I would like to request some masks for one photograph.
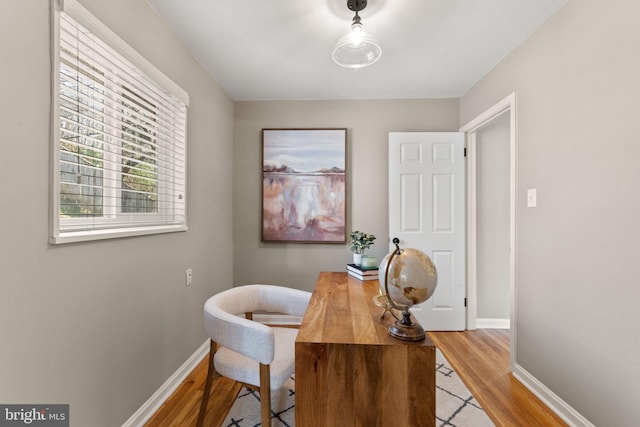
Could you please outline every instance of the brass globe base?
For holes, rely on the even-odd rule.
[[[403,312],[403,318],[397,321],[389,327],[388,332],[392,337],[402,340],[409,341],[420,341],[424,339],[426,335],[424,330],[419,323],[410,321],[409,312]]]

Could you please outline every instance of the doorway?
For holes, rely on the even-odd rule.
[[[509,276],[509,203],[510,166],[509,147],[510,122],[508,112],[504,112],[476,131],[475,157],[476,161],[476,254],[477,258],[476,281],[476,327],[481,329],[485,328],[496,329],[509,329],[510,321]]]
[[[486,276],[486,262],[492,262],[482,255],[478,256],[480,245],[486,245],[486,229],[479,230],[479,225],[487,228],[487,224],[498,223],[490,218],[488,222],[486,216],[493,214],[478,200],[483,184],[486,188],[487,182],[478,182],[487,179],[486,174],[477,168],[486,166],[479,163],[489,153],[477,151],[485,130],[491,129],[495,130],[508,125],[508,186],[507,194],[501,197],[508,198],[508,226],[505,230],[507,243],[506,254],[508,261],[507,272],[497,273],[507,275],[508,291],[508,303],[510,334],[510,362],[512,370],[515,362],[515,355],[517,331],[515,320],[516,307],[515,300],[515,205],[516,173],[516,95],[512,93],[464,126],[460,130],[466,133],[467,155],[467,317],[467,329],[475,330],[478,326],[478,305],[487,290],[478,286],[479,273]],[[477,221],[480,213],[481,220]]]

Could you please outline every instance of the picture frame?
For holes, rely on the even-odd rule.
[[[347,128],[321,128],[279,129],[263,128],[261,134],[261,179],[262,183],[261,228],[261,242],[333,243],[346,243],[347,196],[346,151]]]

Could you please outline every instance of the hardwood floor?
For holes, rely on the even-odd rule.
[[[479,329],[474,331],[454,332],[429,332],[430,337],[489,416],[498,427],[527,426],[567,426],[564,422],[524,386],[511,375],[509,368],[510,351],[509,346],[510,339],[508,330]]]
[[[161,407],[145,425],[145,427],[187,427],[196,426],[201,400],[207,374],[208,354]],[[231,408],[241,388],[241,384],[223,377],[219,377],[213,380],[211,393],[204,422],[204,426],[220,426]]]
[[[509,334],[507,330],[483,330],[456,332],[430,332],[431,339],[441,351],[466,385],[498,427],[543,426],[565,426],[567,425],[509,373]],[[195,426],[206,376],[207,358],[205,358],[145,425],[144,427]],[[204,425],[218,427],[223,422],[241,388],[239,384],[224,378],[214,380]]]

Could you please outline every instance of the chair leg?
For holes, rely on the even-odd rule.
[[[202,427],[204,422],[209,398],[213,379],[215,376],[214,359],[215,353],[217,349],[217,344],[212,339],[210,342],[210,348],[208,368],[207,378],[206,380],[205,387],[202,398],[198,417],[196,427]]]
[[[261,423],[263,427],[271,426],[271,394],[270,373],[270,369],[269,365],[260,364],[260,389],[261,411]]]

